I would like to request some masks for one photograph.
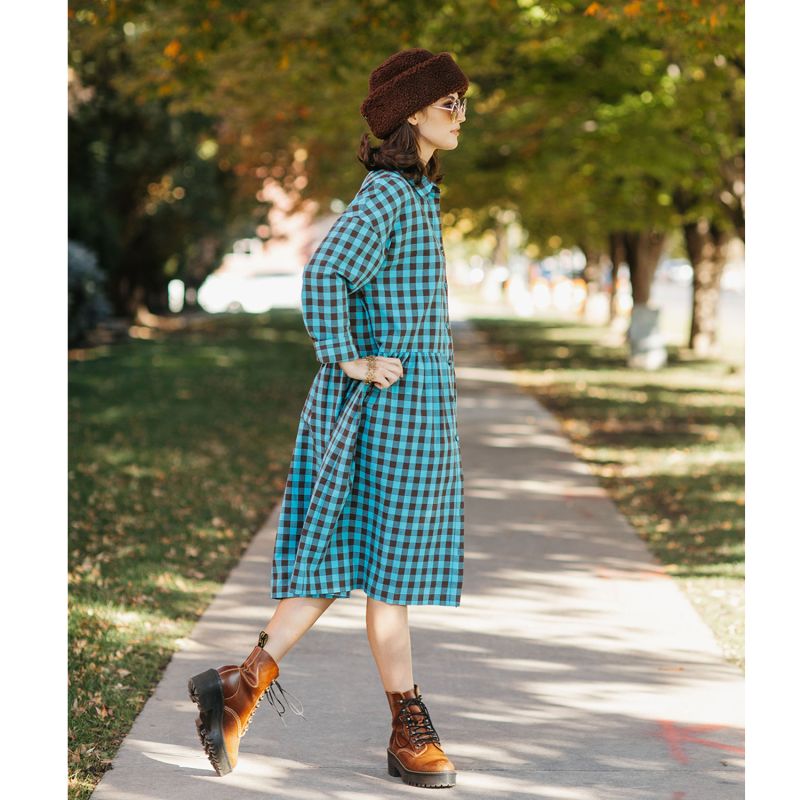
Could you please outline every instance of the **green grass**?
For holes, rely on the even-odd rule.
[[[252,317],[215,317],[191,329],[73,353],[69,373],[69,798],[80,800],[89,797],[183,637],[187,635],[282,494],[302,403],[318,366],[298,312],[285,311]]]
[[[744,670],[744,380],[742,371],[723,362],[697,359],[686,349],[670,347],[668,366],[651,372],[626,367],[626,346],[615,344],[607,328],[568,322],[471,317],[473,323],[487,334],[506,365],[518,371],[519,382],[560,419],[577,455],[587,462],[614,501],[655,555],[678,582],[715,635],[729,661]]]

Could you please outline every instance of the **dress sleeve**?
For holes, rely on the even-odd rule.
[[[323,239],[304,268],[301,297],[301,307],[305,327],[312,340],[317,359],[321,364],[355,360],[360,357],[351,336],[350,329],[348,296],[362,287],[374,277],[385,263],[385,253],[402,201],[402,191],[396,183],[383,175],[373,179],[362,188]]]

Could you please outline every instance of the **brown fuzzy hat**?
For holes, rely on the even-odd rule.
[[[379,65],[371,74],[369,80],[369,93],[360,108],[362,116],[367,122],[374,135],[381,140],[387,138],[408,116],[452,92],[465,93],[469,85],[467,77],[447,52],[434,53],[423,48],[412,48],[395,53]]]

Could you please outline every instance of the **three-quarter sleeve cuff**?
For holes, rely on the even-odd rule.
[[[320,363],[334,363],[350,361],[361,358],[350,336],[346,337],[342,337],[334,339],[329,339],[313,342],[315,352],[317,359]]]

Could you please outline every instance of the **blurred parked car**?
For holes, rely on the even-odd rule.
[[[745,266],[744,261],[734,261],[726,264],[721,279],[721,288],[725,290],[741,293],[745,291]]]
[[[660,262],[656,270],[656,276],[680,284],[691,284],[693,277],[693,269],[690,263],[686,259],[678,258],[666,259]]]
[[[274,308],[300,308],[302,281],[302,272],[264,272],[245,276],[226,273],[210,275],[201,286],[198,292],[198,304],[209,313],[232,312],[262,313]]]

